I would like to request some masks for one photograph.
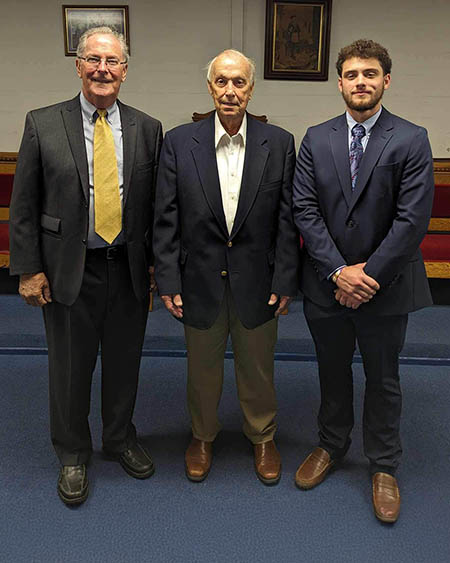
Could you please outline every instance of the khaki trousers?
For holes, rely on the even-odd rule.
[[[209,329],[201,330],[185,325],[185,334],[188,358],[187,399],[192,423],[192,433],[195,438],[205,441],[213,441],[221,427],[216,414],[222,392],[224,368],[224,357],[228,336],[231,335],[234,357],[235,373],[238,395],[244,419],[243,432],[254,445],[272,440],[275,432],[276,398],[273,380],[274,370],[274,352],[277,336],[277,319],[273,319],[254,329],[246,329],[239,320],[233,301],[230,289],[227,287],[217,320]]]

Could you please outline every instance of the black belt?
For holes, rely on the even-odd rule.
[[[126,245],[117,245],[115,246],[109,246],[94,248],[88,248],[87,251],[89,255],[98,257],[102,257],[108,260],[117,260],[122,258],[126,256]]]

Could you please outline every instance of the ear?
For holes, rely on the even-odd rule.
[[[340,77],[338,77],[338,88],[341,93],[342,93],[342,78]]]
[[[208,90],[211,96],[213,96],[213,92],[210,81],[207,80],[207,84]]]
[[[121,82],[124,82],[126,80],[128,68],[128,64],[124,64],[126,65],[123,65],[122,74]]]
[[[388,89],[390,85],[391,79],[391,75],[389,74],[385,74],[383,78],[384,82],[384,90]]]
[[[76,64],[76,69],[78,77],[81,78],[81,63],[80,59],[77,58],[75,62]]]

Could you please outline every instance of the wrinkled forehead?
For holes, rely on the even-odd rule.
[[[85,54],[88,53],[100,52],[104,53],[108,52],[112,53],[121,57],[123,54],[121,45],[118,39],[112,35],[106,34],[94,34],[87,39],[85,49]]]
[[[251,70],[248,61],[243,57],[224,54],[224,55],[219,56],[213,64],[211,71],[212,77],[213,79],[218,76],[243,77],[247,80],[250,80]]]

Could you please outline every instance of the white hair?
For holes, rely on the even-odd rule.
[[[122,51],[124,61],[128,63],[129,57],[128,47],[123,35],[117,32],[109,27],[103,26],[101,27],[94,27],[87,30],[81,35],[78,45],[77,50],[77,58],[84,56],[86,45],[88,38],[94,35],[99,34],[111,35],[117,39],[120,44]]]
[[[253,60],[247,57],[239,51],[234,49],[226,49],[215,57],[206,65],[205,69],[207,72],[207,78],[208,82],[212,82],[212,73],[213,67],[216,61],[219,57],[223,55],[228,54],[235,57],[240,57],[244,59],[249,66],[250,74],[250,83],[254,85],[255,77],[255,64]]]

